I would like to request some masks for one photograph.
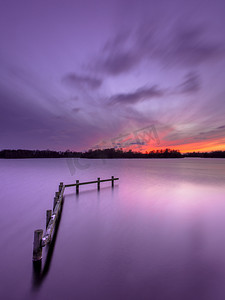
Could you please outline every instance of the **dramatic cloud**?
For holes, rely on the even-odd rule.
[[[224,57],[225,53],[224,43],[218,42],[213,41],[206,36],[207,29],[202,27],[188,27],[184,29],[180,29],[175,33],[175,37],[173,38],[169,47],[169,52],[170,50],[169,56],[175,60],[179,61],[183,64],[192,65],[200,64],[204,62],[221,59],[221,57]]]
[[[209,142],[218,138],[221,144],[224,133],[225,95],[224,81],[225,49],[224,33],[221,29],[225,27],[224,8],[224,0],[158,1],[143,0],[139,1],[95,1],[55,1],[53,6],[51,1],[39,0],[32,4],[28,1],[13,1],[12,6],[6,1],[2,1],[0,12],[0,65],[1,147],[18,147],[64,149],[70,148],[74,150],[85,149],[101,140],[106,140],[124,133],[153,124],[157,127],[162,146],[185,145],[196,146],[191,144],[200,140]]]
[[[109,99],[112,104],[120,103],[121,104],[134,104],[141,101],[146,100],[148,100],[152,98],[161,97],[165,94],[164,90],[160,90],[157,86],[154,86],[150,87],[142,87],[131,93],[123,94],[118,94],[113,96]]]
[[[77,88],[83,87],[91,89],[95,89],[99,88],[102,84],[102,80],[98,78],[96,78],[89,76],[82,76],[75,73],[70,73],[63,77],[62,82],[69,86],[73,88]]]
[[[175,64],[186,66],[194,66],[214,60],[219,60],[225,56],[225,46],[224,42],[216,42],[210,38],[206,38],[207,29],[202,26],[188,26],[184,27],[178,25],[170,29],[169,33],[165,38],[162,33],[162,29],[156,26],[153,30],[148,23],[139,26],[138,30],[135,30],[121,34],[120,33],[106,43],[102,51],[100,56],[95,59],[95,62],[90,64],[95,70],[114,76],[129,72],[145,61],[146,62],[151,63],[156,60],[161,63],[173,66]]]

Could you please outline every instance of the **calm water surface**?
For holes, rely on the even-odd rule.
[[[171,299],[194,300],[225,300],[225,159],[190,159],[150,160],[80,160],[54,159],[0,160],[1,207],[0,212],[0,230],[1,234],[0,245],[1,257],[0,280],[0,299],[44,299],[112,300],[123,299],[127,300],[140,299],[167,300]],[[45,211],[52,208],[54,194],[57,190],[59,182],[72,183],[77,179],[81,181],[95,180],[97,177],[108,178],[113,175],[120,178],[112,191],[109,183],[103,183],[99,193],[94,185],[82,186],[80,194],[76,197],[74,188],[66,189],[65,197],[61,220],[51,259],[47,260],[45,250],[42,266],[42,276],[33,271],[32,256],[33,230],[45,227]]]

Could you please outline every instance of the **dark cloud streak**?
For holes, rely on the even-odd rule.
[[[158,97],[162,97],[165,93],[165,91],[161,89],[160,89],[156,86],[152,86],[150,87],[142,87],[133,92],[129,93],[119,94],[113,96],[109,99],[111,104],[118,104],[116,103],[123,104],[134,104],[142,101],[147,100]]]
[[[194,93],[199,91],[201,86],[200,81],[200,79],[197,73],[191,72],[193,73],[188,73],[185,77],[184,82],[177,87],[177,92],[180,93]]]
[[[200,79],[197,73],[191,72],[193,73],[188,73],[185,77],[183,82],[172,90],[172,92],[168,89],[159,88],[158,85],[148,86],[144,86],[139,88],[133,92],[127,93],[122,93],[114,95],[111,97],[109,99],[110,104],[135,104],[142,101],[147,100],[149,100],[153,98],[160,98],[167,95],[182,94],[190,94],[198,92],[200,89]]]
[[[62,82],[69,86],[73,88],[80,87],[84,87],[92,89],[98,89],[102,84],[102,79],[89,76],[90,75],[86,76],[79,75],[75,73],[69,73],[63,77]]]

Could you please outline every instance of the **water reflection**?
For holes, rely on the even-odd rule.
[[[224,199],[225,189],[225,160],[196,159],[178,160],[108,160],[104,166],[93,160],[89,170],[80,170],[73,179],[64,160],[34,160],[0,161],[2,170],[1,182],[3,187],[1,197],[0,225],[5,229],[1,231],[1,253],[3,258],[1,264],[1,299],[39,299],[46,300],[50,298],[59,299],[127,299],[146,299],[163,300],[168,299],[197,300],[223,300],[225,292],[225,254],[225,238],[222,231],[225,226],[225,203]],[[113,189],[107,183],[102,186],[99,194],[95,186],[82,187],[78,196],[73,188],[66,190],[63,212],[58,232],[51,249],[44,250],[45,258],[31,273],[32,246],[33,230],[45,225],[44,211],[52,205],[52,197],[59,181],[70,183],[77,179],[81,181],[91,181],[97,177],[108,178],[113,174],[120,178],[118,186]],[[28,297],[23,296],[27,293]]]

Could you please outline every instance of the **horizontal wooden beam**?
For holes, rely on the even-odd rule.
[[[91,184],[98,183],[99,182],[97,179],[96,181],[84,182],[76,184],[77,183],[73,184],[68,184],[64,186],[66,187],[79,186],[80,185]],[[119,178],[116,178],[112,179],[108,179],[100,180],[100,182],[106,182],[109,181],[119,180]]]

